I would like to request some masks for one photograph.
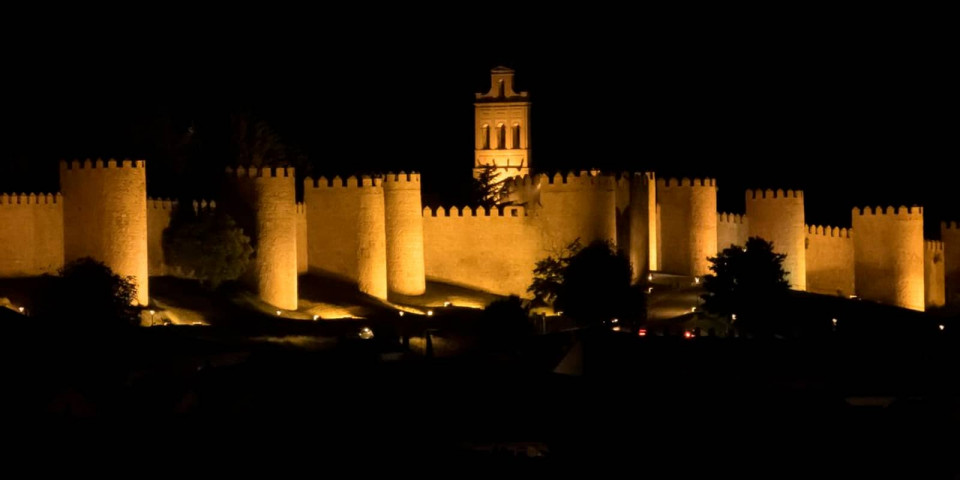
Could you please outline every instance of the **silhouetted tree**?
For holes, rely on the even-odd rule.
[[[503,182],[496,179],[496,171],[492,168],[483,168],[478,175],[471,183],[470,198],[471,205],[475,207],[483,207],[489,209],[496,207],[504,203],[504,199]]]
[[[250,239],[229,215],[215,210],[195,212],[182,204],[178,207],[170,226],[163,232],[163,247],[167,264],[180,268],[186,273],[195,276],[205,287],[216,289],[221,283],[239,278],[248,267],[253,254]]]
[[[533,294],[536,301],[546,304],[553,304],[563,282],[564,272],[571,258],[584,247],[577,238],[560,252],[546,257],[537,262],[535,266],[533,283],[528,287],[527,291]]]
[[[750,237],[745,247],[735,246],[725,249],[715,257],[708,258],[711,264],[710,269],[714,273],[705,277],[704,309],[711,313],[733,319],[731,315],[736,315],[734,326],[741,330],[756,332],[768,332],[774,330],[777,314],[786,299],[789,286],[782,264],[787,255],[774,252],[772,243],[757,237]]]
[[[549,257],[537,263],[534,273],[535,279],[529,290],[540,300],[552,302],[555,310],[560,311],[585,325],[607,322],[614,318],[635,319],[642,315],[645,297],[641,291],[631,286],[631,268],[628,258],[607,241],[596,241],[580,249],[578,240],[565,248],[565,253],[557,257]]]
[[[132,277],[123,277],[114,273],[111,269],[102,263],[90,258],[82,258],[65,265],[59,272],[58,276],[47,276],[38,296],[40,300],[33,308],[36,316],[55,322],[71,326],[109,328],[135,325],[139,323],[139,308],[133,305],[136,295],[136,287]]]

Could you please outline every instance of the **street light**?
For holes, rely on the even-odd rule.
[[[939,326],[938,326],[940,331],[944,331],[945,329],[945,325],[943,324],[939,324]]]
[[[151,326],[154,326],[155,322],[155,315],[156,311],[151,309],[149,312],[151,316]]]
[[[320,317],[319,315],[313,315],[312,319],[314,320],[312,321],[318,321]]]

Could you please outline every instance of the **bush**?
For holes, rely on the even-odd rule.
[[[185,273],[199,279],[202,285],[215,289],[225,281],[236,280],[247,270],[253,254],[250,239],[229,215],[215,211],[211,212],[203,211],[196,213],[189,208],[181,206],[177,210],[171,225],[164,231],[163,238],[164,253],[167,264],[179,268]]]
[[[104,264],[90,258],[82,258],[66,265],[59,271],[59,275],[46,277],[37,302],[33,309],[35,315],[47,320],[73,326],[98,327],[123,327],[139,324],[139,314],[140,308],[133,305],[136,295],[136,287],[132,277],[120,277]]]

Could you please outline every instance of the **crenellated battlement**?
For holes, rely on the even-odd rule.
[[[420,183],[420,174],[416,172],[407,173],[401,170],[399,173],[390,172],[384,175],[383,182],[386,183]]]
[[[62,203],[62,195],[59,193],[15,193],[11,194],[3,193],[0,196],[0,207],[4,206],[27,205],[56,205]]]
[[[741,214],[727,213],[718,213],[718,222],[723,223],[741,225],[745,224],[746,216]]]
[[[227,166],[225,170],[228,176],[234,176],[238,178],[258,178],[295,177],[295,167],[257,167],[253,166],[249,167],[240,166],[235,168]]]
[[[674,178],[658,179],[657,183],[658,188],[692,187],[716,187],[716,180],[708,177],[691,179],[686,177],[679,179]]]
[[[924,247],[926,251],[936,254],[942,254],[944,250],[944,245],[942,241],[936,240],[924,240]]]
[[[503,184],[506,189],[511,190],[517,187],[525,187],[536,186],[540,180],[541,175],[524,175],[520,176],[518,175],[504,180]]]
[[[624,171],[615,175],[615,181],[618,187],[628,187],[634,179],[639,179],[642,185],[656,184],[656,176],[654,172],[628,172]]]
[[[766,199],[803,199],[803,190],[787,190],[779,189],[775,190],[771,189],[747,189],[747,199],[755,200]]]
[[[527,217],[528,215],[525,207],[512,205],[488,209],[483,207],[473,208],[466,206],[461,209],[454,206],[447,209],[441,206],[434,209],[427,207],[423,207],[423,217]]]
[[[201,211],[212,211],[216,209],[217,205],[215,201],[211,200],[210,201],[204,200],[195,200],[191,203],[195,213],[199,213]]]
[[[601,175],[595,171],[590,171],[582,170],[578,172],[569,171],[565,174],[558,172],[552,175],[542,174],[538,175],[540,184],[542,188],[562,188],[565,186],[595,186],[612,187],[614,184],[614,178],[607,175]]]
[[[176,208],[179,202],[175,199],[163,198],[157,198],[147,197],[147,208],[154,210],[172,210]]]
[[[852,229],[829,226],[813,225],[806,225],[806,233],[809,235],[813,235],[830,238],[838,238],[849,239],[852,235]]]
[[[380,178],[364,175],[359,177],[351,176],[344,178],[336,176],[331,179],[322,176],[316,179],[310,177],[304,178],[304,184],[305,188],[323,189],[324,188],[349,188],[378,187],[382,186],[383,180]]]
[[[943,230],[960,230],[960,222],[954,221],[945,221],[941,223],[941,226]]]
[[[122,160],[110,159],[107,160],[99,159],[94,160],[88,159],[83,160],[75,159],[68,162],[65,160],[61,160],[61,170],[71,171],[76,170],[106,169],[129,168],[145,168],[145,160],[134,160],[126,159]]]
[[[873,207],[869,206],[865,207],[854,207],[852,211],[854,216],[877,216],[881,215],[888,216],[894,216],[922,220],[923,214],[923,208],[915,205],[910,207],[902,205],[898,207],[890,206],[885,207],[881,206]]]

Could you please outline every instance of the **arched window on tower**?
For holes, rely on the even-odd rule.
[[[489,125],[484,124],[481,128],[481,148],[485,150],[490,149],[490,129]]]
[[[498,130],[498,149],[506,149],[506,127],[504,124],[500,124]]]
[[[504,85],[504,81],[499,79],[498,84],[498,98],[504,98],[505,94]]]
[[[514,124],[512,133],[513,147],[511,148],[517,149],[521,148],[521,128],[519,124]]]

